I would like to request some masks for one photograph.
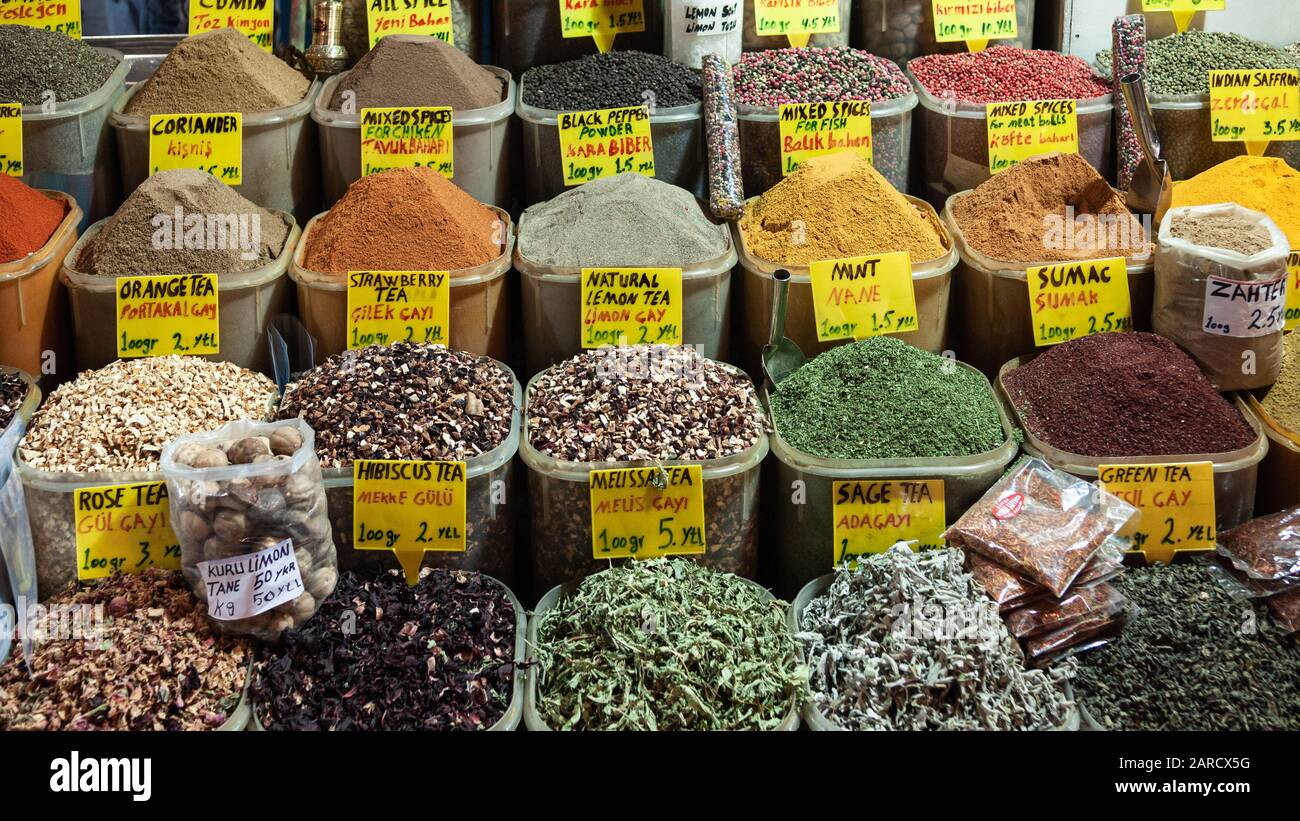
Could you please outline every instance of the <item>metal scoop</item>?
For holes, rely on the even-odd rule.
[[[805,355],[795,342],[785,337],[784,330],[788,305],[789,282],[792,274],[787,270],[781,269],[772,274],[775,293],[771,326],[770,342],[763,348],[763,366],[769,390],[773,389],[807,362]]]
[[[1158,225],[1171,205],[1173,184],[1168,164],[1163,158],[1160,141],[1147,95],[1143,73],[1137,72],[1123,77],[1120,81],[1121,88],[1131,123],[1144,154],[1143,160],[1135,170],[1126,197],[1126,206],[1135,213],[1148,213],[1153,215],[1154,222]]]

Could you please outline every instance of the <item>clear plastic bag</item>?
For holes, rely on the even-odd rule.
[[[1277,623],[1288,634],[1300,633],[1300,589],[1281,595],[1276,596],[1267,601]]]
[[[1254,519],[1220,534],[1217,551],[1231,562],[1233,566],[1251,578],[1263,580],[1280,580],[1294,575],[1300,584],[1300,507],[1294,507],[1278,513]]]
[[[1070,656],[1105,645],[1118,636],[1127,622],[1136,617],[1140,609],[1130,605],[1110,612],[1103,611],[1087,615],[1056,630],[1030,638],[1023,643],[1023,649],[1033,666],[1041,667],[1056,663]]]
[[[1275,579],[1258,579],[1250,576],[1233,566],[1230,560],[1223,556],[1212,555],[1201,558],[1211,576],[1234,600],[1257,599],[1265,599],[1295,591],[1300,591],[1300,575]]]
[[[0,592],[0,664],[9,656],[13,637],[21,637],[22,657],[29,662],[32,655],[31,641],[21,622],[29,607],[37,603],[37,580],[34,549],[21,481],[13,469],[13,456],[17,445],[25,432],[26,426],[22,417],[16,417],[0,435],[0,584],[4,585]]]
[[[1045,588],[1006,568],[974,552],[968,552],[967,557],[967,569],[984,588],[1004,613],[1039,599],[1051,598],[1051,593]],[[1094,556],[1079,574],[1074,583],[1078,586],[1109,580],[1123,571],[1124,540],[1116,538],[1110,540]]]
[[[180,437],[164,449],[161,461],[169,492],[172,524],[181,545],[183,572],[199,600],[207,602],[215,628],[224,632],[276,642],[283,630],[306,623],[337,583],[337,561],[313,431],[301,418],[274,422],[233,421],[214,431]]]
[[[1116,589],[1105,582],[1092,585],[1074,586],[1064,598],[1040,600],[1007,613],[1004,618],[1008,627],[1017,639],[1028,639],[1042,634],[1061,630],[1075,622],[1101,614],[1110,615],[1124,608],[1127,599]]]

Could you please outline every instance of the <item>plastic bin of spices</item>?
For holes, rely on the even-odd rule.
[[[52,111],[44,112],[41,105],[24,105],[22,115],[24,182],[34,188],[44,188],[67,192],[74,197],[87,223],[110,216],[119,203],[121,192],[115,166],[117,156],[110,130],[104,126],[110,110],[123,95],[131,65],[118,50],[96,47],[97,51],[116,58],[118,65],[99,89],[83,97],[55,103]],[[84,227],[79,218],[78,228]]]
[[[41,190],[45,196],[63,202],[67,210],[62,221],[41,249],[23,258],[0,265],[0,336],[0,361],[33,374],[42,374],[45,352],[52,351],[58,374],[69,375],[75,372],[71,359],[70,335],[66,327],[67,295],[57,276],[63,259],[76,242],[78,228],[84,214],[72,195],[56,191]]]
[[[559,3],[555,0],[494,0],[492,7],[493,33],[493,59],[517,77],[529,68],[572,60],[598,51],[594,38],[589,36],[566,38],[562,36]],[[663,40],[661,0],[644,0],[645,31],[618,33],[613,44],[614,50],[633,50],[651,53],[662,53]]]
[[[841,481],[896,481],[943,480],[946,524],[952,524],[996,482],[1019,452],[1013,426],[1003,402],[989,384],[989,395],[995,398],[1004,433],[1003,442],[992,450],[971,456],[849,460],[818,457],[795,448],[784,439],[774,425],[770,438],[775,464],[775,484],[773,488],[777,576],[776,593],[792,599],[804,585],[834,568],[834,484]],[[792,502],[792,488],[803,489],[803,504]],[[956,362],[956,367],[975,370],[965,363]],[[763,403],[768,403],[766,390]]]
[[[1024,433],[1024,450],[1030,455],[1042,459],[1054,468],[1091,482],[1097,482],[1101,465],[1159,464],[1209,461],[1213,463],[1217,531],[1222,532],[1250,520],[1253,516],[1259,467],[1270,447],[1262,426],[1241,398],[1235,399],[1234,404],[1257,435],[1253,444],[1239,450],[1214,454],[1183,454],[1151,456],[1099,457],[1081,455],[1060,450],[1045,443],[1029,430],[1005,387],[1005,376],[1031,359],[1030,355],[1008,360],[999,371],[997,382],[999,395],[1010,408],[1017,425]]]
[[[758,35],[754,0],[744,0],[743,25],[743,51],[758,51],[767,49],[788,47],[790,44],[787,35]],[[844,47],[849,45],[852,28],[853,0],[839,0],[838,5],[840,24],[839,31],[815,34],[811,35],[807,45],[811,47],[825,48]],[[788,6],[794,4],[784,3]]]
[[[454,183],[477,200],[488,205],[509,207],[511,191],[511,159],[510,118],[516,107],[516,87],[508,72],[500,68],[484,66],[500,79],[503,85],[503,100],[494,106],[458,111],[453,116],[453,141]],[[330,208],[361,175],[361,113],[347,114],[327,108],[335,89],[347,72],[326,81],[312,108],[311,116],[319,128],[324,208]],[[417,40],[422,38],[393,34],[397,38]]]
[[[915,57],[932,54],[959,53],[968,50],[964,41],[939,43],[936,38],[931,0],[853,0],[852,45],[893,60],[902,66]],[[1035,14],[1035,0],[1017,0],[1015,6],[1017,22],[1017,37],[989,41],[991,45],[1003,45],[1032,48]]]
[[[242,367],[267,374],[271,373],[271,360],[265,333],[275,317],[286,312],[289,284],[286,274],[301,232],[289,213],[277,213],[291,227],[280,256],[269,264],[247,272],[205,272],[218,274],[218,312],[220,335],[220,354],[203,357],[211,360],[232,362]],[[84,249],[107,223],[107,218],[93,225],[64,258],[60,278],[69,293],[78,369],[99,369],[119,358],[116,328],[116,305],[117,277],[83,273],[76,267]]]
[[[1247,418],[1262,430],[1268,441],[1268,451],[1260,466],[1255,512],[1258,517],[1282,511],[1300,504],[1300,437],[1284,429],[1262,407],[1259,400],[1267,394],[1266,389],[1253,393],[1243,393],[1242,397],[1247,407]]]
[[[1027,269],[1052,262],[1027,263],[998,261],[969,247],[952,213],[952,204],[969,191],[949,196],[942,215],[960,259],[956,272],[957,304],[954,310],[960,321],[956,342],[959,356],[995,379],[1002,364],[1015,357],[1036,351],[1027,282]],[[1127,265],[1133,331],[1149,331],[1154,295],[1154,252],[1144,259],[1130,258]]]
[[[785,328],[785,336],[793,341],[810,357],[853,340],[819,341],[813,303],[810,269],[808,265],[783,265],[756,257],[749,251],[742,232],[733,223],[733,242],[738,246],[738,270],[743,280],[737,284],[743,305],[744,336],[740,355],[743,366],[757,378],[761,375],[761,352],[769,342],[774,294],[772,274],[781,269],[791,272]],[[890,335],[916,347],[934,353],[941,353],[948,348],[949,307],[953,272],[960,259],[945,227],[931,207],[922,200],[908,196],[907,200],[927,216],[949,251],[942,256],[913,265],[913,280],[918,319],[918,331]]]
[[[500,208],[490,207],[504,226],[505,246],[497,258],[481,265],[449,272],[451,293],[449,346],[503,361],[508,358],[510,346],[510,306],[507,273],[510,269],[515,237],[509,214]],[[347,348],[347,276],[314,271],[304,268],[304,258],[314,228],[324,213],[312,218],[303,231],[289,266],[289,276],[296,284],[300,316],[308,332],[315,341],[315,365]]]
[[[1230,159],[1247,153],[1244,142],[1216,142],[1212,139],[1210,100],[1209,94],[1175,95],[1159,95],[1151,94],[1149,98],[1164,157],[1169,162],[1169,169],[1174,180],[1185,180]],[[1280,157],[1294,168],[1300,167],[1300,142],[1288,141],[1271,141],[1264,156]]]
[[[291,105],[267,111],[242,115],[243,149],[242,184],[232,188],[250,201],[267,209],[290,212],[301,223],[310,218],[318,207],[320,170],[315,125],[308,116],[322,85],[318,80],[312,82],[303,98]],[[134,191],[149,175],[149,117],[123,113],[143,83],[119,98],[109,116],[109,122],[116,136],[123,190]]]

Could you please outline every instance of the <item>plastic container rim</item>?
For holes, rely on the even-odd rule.
[[[871,104],[870,117],[873,121],[898,117],[915,109],[919,101],[918,94],[913,90],[902,96],[878,101],[865,100]],[[742,121],[763,122],[774,122],[778,120],[780,106],[762,106],[746,104],[736,104],[737,118]],[[829,104],[840,102],[865,102],[860,100],[816,100],[797,104],[813,105],[822,103]]]
[[[515,111],[517,87],[509,72],[496,66],[485,65],[480,66],[505,82],[503,100],[491,106],[471,109],[453,110],[452,127],[470,127],[488,124],[495,124],[507,119]],[[351,73],[351,69],[327,79],[323,84],[314,102],[311,114],[313,120],[323,127],[360,130],[361,126],[360,113],[349,115],[327,108],[333,92],[342,79]],[[389,38],[413,40],[434,39],[421,35],[389,35]]]
[[[307,116],[313,105],[322,85],[321,80],[315,79],[310,84],[302,99],[292,104],[265,111],[242,114],[242,127],[245,132],[301,119]],[[119,97],[109,114],[108,121],[113,128],[129,131],[139,131],[148,132],[150,116],[126,114],[125,108],[138,92],[147,85],[146,81],[138,84]],[[222,113],[224,112],[171,112],[193,114],[197,115]]]
[[[225,423],[218,428],[185,434],[169,442],[163,449],[160,456],[160,467],[166,478],[190,482],[207,481],[228,481],[239,478],[282,474],[287,472],[295,474],[302,470],[309,458],[315,455],[315,431],[299,417],[263,422],[240,420]],[[236,430],[247,429],[243,437],[268,436],[280,427],[292,427],[298,430],[303,441],[289,461],[275,460],[244,464],[233,464],[212,468],[201,468],[175,462],[175,454],[182,444],[195,444],[208,445],[231,440]]]
[[[1251,391],[1244,391],[1238,394],[1244,399],[1246,408],[1251,418],[1259,422],[1260,428],[1269,440],[1270,447],[1280,447],[1300,455],[1300,444],[1290,438],[1285,429],[1264,410],[1258,398]]]
[[[560,114],[580,112],[591,109],[568,109],[564,110],[544,109],[524,103],[524,81],[521,76],[517,90],[518,102],[515,112],[522,121],[529,124],[558,127]],[[687,105],[660,108],[648,117],[651,125],[685,122],[701,119],[703,114],[703,100]],[[638,107],[638,103],[627,106],[609,106],[605,108]]]
[[[42,112],[42,104],[24,104],[22,118],[23,122],[32,121],[36,122],[63,119],[84,114],[102,106],[113,90],[123,88],[130,70],[130,64],[121,51],[100,46],[93,46],[94,50],[117,59],[118,64],[98,89],[84,96],[61,102],[56,102],[53,112]]]
[[[927,110],[947,116],[964,119],[982,120],[987,118],[986,104],[964,101],[952,98],[951,103],[955,103],[957,107],[953,110],[948,110],[950,100],[932,95],[911,71],[910,64],[903,69],[918,96],[920,105]],[[1080,117],[1114,110],[1114,97],[1113,92],[1089,98],[1076,98],[1076,115]],[[1037,98],[1029,100],[1007,100],[989,104],[1007,104],[1021,102],[1037,102]]]
[[[81,221],[83,213],[73,197],[66,193],[45,189],[33,189],[49,198],[62,201],[68,209],[63,219],[41,248],[22,258],[5,263],[0,263],[0,285],[13,281],[20,280],[38,271],[56,260],[55,251],[57,245],[63,241],[70,230],[75,235],[76,227]]]

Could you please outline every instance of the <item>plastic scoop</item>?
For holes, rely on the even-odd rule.
[[[807,360],[805,355],[795,342],[784,336],[784,329],[788,305],[789,283],[791,276],[789,270],[779,269],[772,275],[775,288],[770,340],[763,350],[763,366],[769,389],[774,388],[805,364]]]
[[[1132,126],[1143,152],[1143,159],[1134,172],[1126,197],[1126,205],[1132,212],[1152,214],[1157,226],[1171,205],[1173,185],[1167,162],[1162,158],[1160,141],[1147,95],[1143,73],[1137,72],[1123,77],[1120,82]]]

